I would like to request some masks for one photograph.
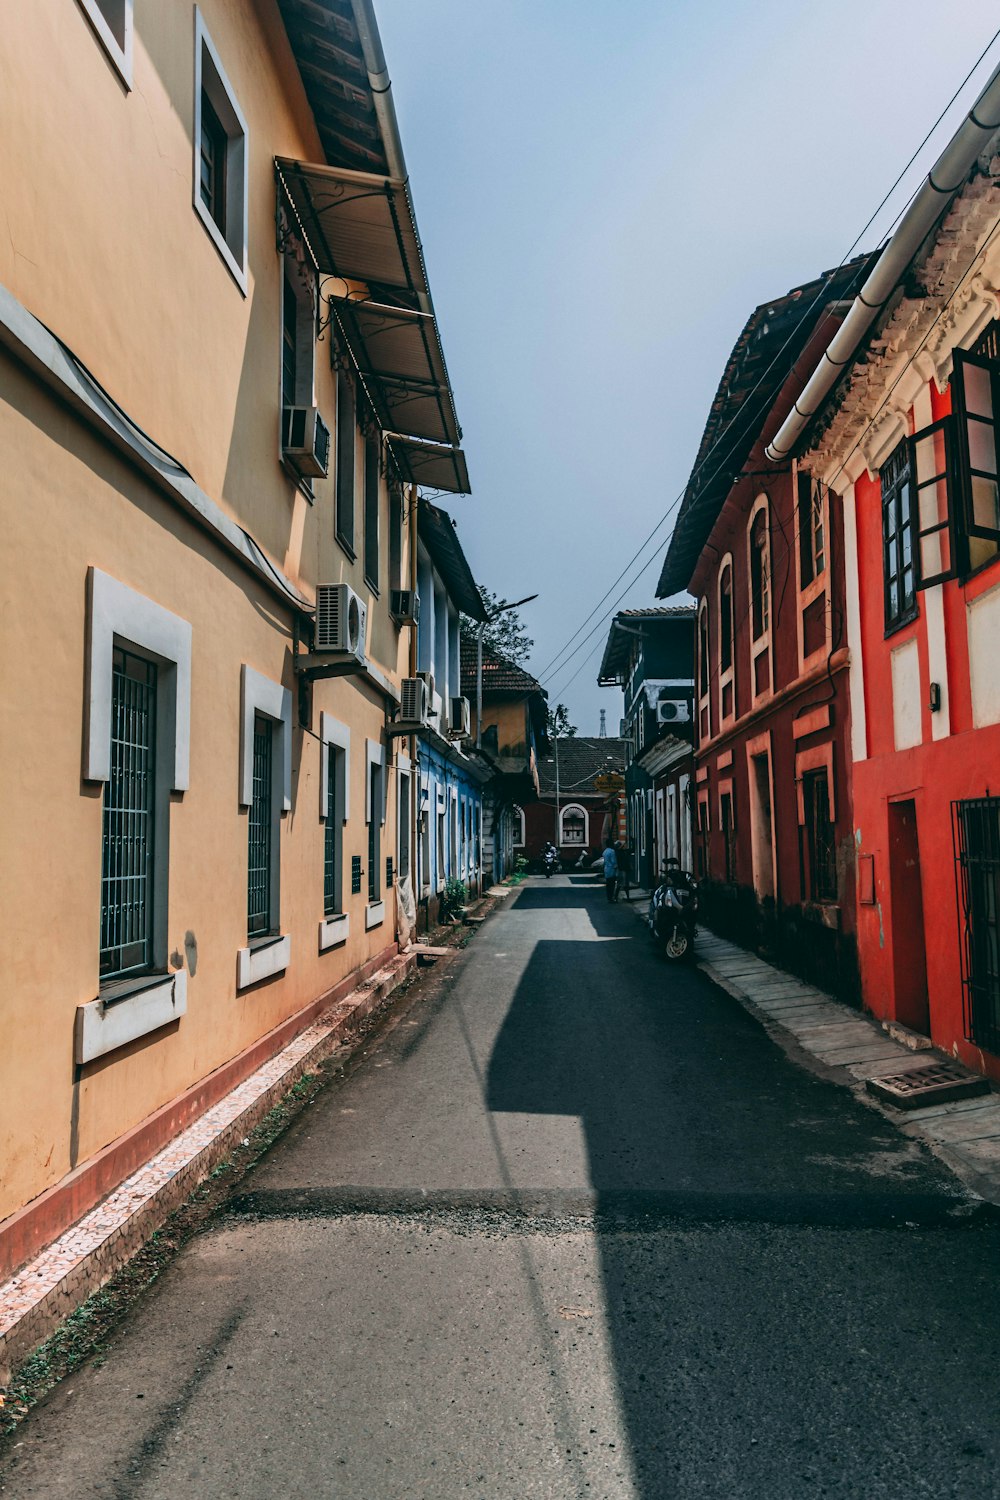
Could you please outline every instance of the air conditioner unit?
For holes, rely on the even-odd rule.
[[[367,606],[348,584],[341,583],[330,585],[317,585],[315,649],[318,653],[339,653],[352,656],[362,663],[366,662],[366,626]]]
[[[392,590],[390,600],[390,614],[400,623],[416,625],[419,619],[420,603],[419,594],[414,590]]]
[[[400,711],[393,728],[416,731],[427,727],[429,718],[429,700],[426,682],[421,676],[404,678],[401,683]]]
[[[455,697],[450,700],[450,718],[449,737],[455,739],[468,738],[471,733],[471,711],[469,699],[462,697]]]
[[[283,412],[282,443],[283,456],[302,477],[323,477],[328,473],[330,452],[330,432],[316,407],[296,407],[285,407]]]
[[[686,723],[691,721],[692,717],[691,704],[687,699],[661,699],[656,706],[657,724]]]
[[[423,672],[418,672],[417,676],[426,684],[428,701],[429,706],[433,704],[433,700],[435,696],[435,679],[432,671],[425,671]]]

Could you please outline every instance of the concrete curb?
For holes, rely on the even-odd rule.
[[[9,1382],[11,1372],[80,1305],[124,1265],[223,1158],[229,1154],[306,1073],[314,1069],[341,1044],[359,1035],[363,1023],[416,969],[416,955],[409,952],[398,956],[334,1005],[160,1151],[0,1287],[0,1385]]]

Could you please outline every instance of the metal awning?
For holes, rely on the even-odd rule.
[[[407,300],[415,310],[430,295],[407,183],[392,178],[277,157],[275,167],[298,216],[321,273],[387,289]]]
[[[458,494],[471,494],[465,455],[461,449],[422,441],[398,434],[389,433],[388,440],[398,463],[409,481],[420,486]]]
[[[367,384],[385,409],[379,414],[388,430],[439,443],[458,446],[461,436],[434,316],[373,302],[334,300],[332,304],[340,328],[351,346]]]

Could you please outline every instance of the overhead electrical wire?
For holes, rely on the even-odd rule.
[[[656,555],[651,556],[630,580],[614,605],[599,618],[597,624],[567,657],[566,652],[677,509],[688,489],[711,459],[739,415],[737,411],[716,438],[710,450],[695,467],[684,487],[673,500],[605,593],[557,653],[537,675],[539,681],[546,682],[552,674],[558,675],[600,627],[647,570]],[[844,267],[968,83],[1000,37],[999,27],[972,65],[837,265],[824,276],[822,286],[744,399],[744,404],[753,395],[784,353],[801,324],[821,302],[836,273]],[[882,235],[882,243],[892,233],[912,200],[913,193]],[[859,266],[855,277],[844,290],[849,291],[866,266]],[[579,673],[575,673],[558,691],[564,692]],[[721,461],[709,478],[715,478],[722,469]]]

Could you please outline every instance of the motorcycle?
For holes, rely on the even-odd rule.
[[[693,958],[698,905],[696,884],[689,873],[676,866],[668,870],[653,893],[647,918],[651,933],[668,959],[674,962]]]
[[[557,852],[553,849],[548,849],[543,856],[543,869],[546,879],[550,878],[552,874],[558,870],[559,866],[559,857]]]

